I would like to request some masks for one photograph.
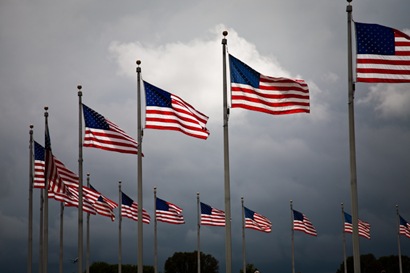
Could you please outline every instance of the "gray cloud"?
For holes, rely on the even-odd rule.
[[[272,220],[273,226],[270,235],[246,229],[247,261],[258,267],[261,272],[291,270],[289,201],[293,200],[294,208],[306,214],[318,230],[318,238],[295,232],[295,254],[297,271],[334,273],[342,260],[340,202],[350,211],[349,145],[348,140],[346,2],[292,0],[281,3],[236,1],[217,2],[181,1],[102,3],[98,1],[73,1],[57,3],[44,1],[3,1],[0,5],[0,32],[1,132],[3,159],[0,166],[4,180],[0,184],[0,266],[3,272],[20,272],[26,269],[28,215],[29,125],[34,124],[34,139],[44,144],[44,105],[49,106],[51,139],[54,154],[74,172],[78,167],[78,109],[77,84],[83,85],[83,102],[117,124],[132,136],[136,137],[136,89],[135,60],[142,59],[142,79],[180,96],[209,116],[210,138],[203,141],[170,131],[145,130],[143,146],[144,207],[153,215],[153,188],[158,187],[158,196],[183,208],[186,224],[179,227],[159,222],[158,237],[160,272],[166,259],[176,251],[192,251],[196,249],[196,192],[200,193],[202,201],[224,210],[222,104],[222,30],[228,30],[228,51],[262,73],[273,76],[301,77],[309,83],[311,94],[311,113],[285,116],[273,116],[232,108],[229,123],[233,256],[233,272],[238,272],[242,265],[241,216],[240,197],[244,197],[246,206]],[[407,106],[409,85],[358,84],[355,96],[356,143],[360,218],[371,223],[372,240],[360,240],[361,253],[373,253],[377,256],[397,255],[396,218],[395,205],[399,204],[402,215],[410,219],[408,192],[410,156],[406,149],[410,144]],[[94,149],[84,149],[84,171],[90,173],[93,186],[113,200],[118,201],[118,180],[122,181],[123,191],[137,201],[137,161],[135,156],[111,153]],[[375,22],[403,30],[409,27],[406,0],[353,2],[355,21]],[[91,260],[117,263],[118,223],[104,217],[92,216],[91,221]],[[202,227],[201,232],[201,249],[219,259],[221,273],[225,270],[224,228]],[[65,271],[75,271],[69,259],[77,256],[77,209],[65,208]],[[136,263],[137,243],[137,222],[123,219],[123,263]],[[50,200],[50,271],[58,269],[59,204]],[[144,226],[144,263],[153,264],[153,223]],[[38,262],[39,192],[34,190],[34,263]],[[409,255],[410,248],[403,242],[402,255]],[[348,255],[351,255],[351,243],[348,236]]]

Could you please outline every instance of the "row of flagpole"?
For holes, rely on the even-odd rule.
[[[224,126],[224,148],[225,198],[225,208],[227,221],[226,222],[226,260],[227,272],[231,272],[231,231],[230,192],[229,169],[228,116],[229,116],[226,75],[224,75]],[[78,258],[77,262],[78,266],[78,271],[81,272],[83,267],[83,147],[86,144],[83,142],[82,121],[82,115],[84,106],[82,102],[82,85],[77,86],[78,91],[79,111],[79,143],[78,176]],[[42,217],[41,224],[43,225],[42,230],[41,248],[42,262],[39,268],[41,272],[47,273],[48,255],[48,191],[50,179],[50,167],[52,156],[48,131],[48,107],[45,108],[46,136],[46,159],[44,181],[46,190],[43,191],[45,196],[42,202],[42,207],[44,205],[44,213],[41,213]],[[137,60],[137,78],[138,116],[138,150],[139,148],[138,157],[138,181],[137,185],[138,195],[138,202],[142,207],[142,144],[141,107],[141,95],[140,78],[141,68],[138,66],[142,63]],[[138,272],[142,273],[143,243],[142,223],[138,222]],[[226,74],[226,38],[223,39],[223,54],[224,58],[223,62],[224,70],[224,74]],[[245,65],[231,56],[228,56],[239,62],[242,70]],[[206,139],[206,137],[195,135],[197,137]],[[226,31],[222,34],[226,37],[227,33]],[[143,83],[147,88],[147,82]],[[208,117],[205,116],[205,124]],[[180,98],[173,96],[177,99],[181,101]],[[140,210],[139,217],[142,217]],[[192,107],[183,102],[188,107]]]
[[[123,195],[121,189],[121,182],[119,182],[119,193],[120,197],[119,202],[120,205],[119,210],[119,265],[119,271],[121,271],[121,224],[122,214],[121,210],[123,202],[122,198]],[[253,217],[256,213],[252,212],[253,213],[251,217],[246,216],[246,212],[250,209],[245,208],[243,204],[243,198],[241,198],[242,202],[243,242],[243,248],[244,266],[246,266],[245,239],[245,235],[244,230],[246,226],[245,219],[249,219]],[[200,264],[199,229],[202,219],[202,206],[201,209],[201,215],[199,212],[199,193],[197,193],[198,215],[198,265]],[[90,247],[89,238],[89,214],[87,214],[87,254],[86,267],[88,273],[89,271],[89,245]],[[62,235],[63,219],[61,216],[60,221],[60,272],[62,272],[62,244],[63,240]],[[155,219],[155,258],[155,262],[154,266],[157,270],[157,254],[156,223],[156,217]],[[294,272],[294,260],[293,231],[296,228],[292,228],[292,267]],[[33,144],[32,133],[32,125],[30,128],[30,150],[32,151]],[[406,236],[410,237],[409,225],[405,221]],[[398,212],[398,207],[397,205],[398,225],[398,233],[400,236],[400,216]],[[271,224],[268,220],[269,229],[263,229],[255,228],[258,230],[266,232],[270,232],[272,230],[270,228]],[[87,174],[87,186],[90,187],[90,176],[91,175]],[[156,188],[154,188],[154,200],[157,200],[156,193]],[[401,260],[400,247],[400,240],[399,243],[399,257]],[[291,212],[295,213],[292,207],[292,200],[291,203]],[[60,215],[63,216],[63,205]],[[258,217],[263,219],[263,216],[258,214]],[[296,219],[293,214],[293,224]],[[343,206],[342,206],[342,217],[344,213]],[[344,261],[346,255],[344,249]],[[343,237],[343,243],[345,243],[345,239]],[[198,272],[200,270],[200,266],[198,266]],[[258,225],[262,224],[258,221]],[[155,206],[155,212],[157,209]],[[302,218],[305,218],[304,214]],[[359,222],[360,225],[360,219]]]
[[[260,231],[267,232],[271,232],[271,222],[265,217],[252,211],[250,215],[246,214],[251,211],[244,206],[243,196],[241,199],[242,207],[242,219],[243,263],[244,269],[246,271],[245,228],[253,228]],[[209,223],[204,220],[203,215],[208,215],[202,206],[207,207],[199,201],[199,193],[197,193],[198,233],[198,273],[200,273],[200,226]],[[119,251],[118,271],[121,272],[122,257],[121,234],[122,210],[123,199],[124,195],[121,189],[121,181],[119,181]],[[298,220],[293,213],[301,214],[293,210],[292,201],[290,203],[291,212],[292,248],[292,271],[294,271],[294,230],[301,230],[311,235],[315,235],[315,233],[306,232],[304,228],[310,224],[302,223],[302,229],[297,229],[294,224]],[[221,212],[225,216],[223,212],[211,207],[211,211],[207,220],[208,221],[212,220],[216,222],[209,224],[216,226],[225,226],[225,218],[222,225],[219,217]],[[155,259],[154,266],[156,272],[157,270],[157,227],[156,212],[154,215],[154,253]],[[90,214],[88,212],[87,217],[87,244],[86,267],[86,272],[89,272],[89,251],[90,247],[89,218]],[[342,221],[345,225],[343,235],[343,247],[344,265],[346,271],[346,255],[345,244],[346,220],[342,203]],[[401,268],[400,237],[400,216],[398,210],[398,206],[396,206],[398,221],[398,230],[399,262]],[[60,225],[60,272],[62,272],[62,232],[63,222],[61,218]],[[87,173],[87,186],[90,187],[90,175]],[[156,192],[156,188],[154,188],[154,200],[157,200]],[[407,231],[406,236],[410,238],[410,231]],[[410,230],[408,224],[404,227]],[[256,215],[258,216],[254,219],[250,219]],[[251,223],[248,225],[248,219]],[[156,205],[154,210],[157,211]],[[366,238],[370,239],[370,235]],[[306,219],[302,219],[303,222]],[[351,226],[351,220],[349,222]],[[31,134],[32,129],[30,131]]]
[[[229,147],[228,125],[229,121],[227,67],[226,59],[229,57],[231,77],[231,108],[243,108],[275,115],[280,114],[288,114],[304,112],[309,114],[309,91],[306,84],[303,80],[296,80],[281,78],[275,78],[262,75],[231,55],[227,56],[227,38],[228,32],[224,31],[222,40],[223,72],[223,102],[224,192],[225,216],[226,221],[225,232],[225,253],[226,273],[231,273],[232,269],[231,203],[230,190]],[[347,0],[348,53],[348,102],[350,158],[350,185],[351,195],[354,273],[360,273],[360,265],[358,203],[356,164],[355,129],[354,120],[354,94],[352,40],[352,0]],[[48,193],[49,183],[54,181],[49,181],[50,174],[56,170],[52,169],[52,156],[50,140],[48,129],[48,108],[45,106],[45,123],[46,127],[45,142],[45,190],[41,191],[40,223],[41,227],[40,242],[40,273],[47,273],[48,255]],[[291,84],[299,94],[298,100],[293,101],[291,96],[285,98],[290,99],[291,107],[276,107],[264,105],[252,105],[247,101],[246,92],[252,92],[254,96],[259,96],[259,86],[266,82],[274,83],[282,81]],[[78,172],[78,273],[82,273],[83,263],[83,146],[87,146],[83,141],[82,115],[85,107],[82,103],[82,88],[79,84],[78,88],[79,108],[79,141]],[[142,103],[141,96],[141,61],[137,61],[136,71],[137,75],[137,141],[138,145],[137,162],[137,182],[138,204],[143,209],[142,191],[143,187],[142,172],[142,128],[141,107]],[[178,130],[188,135],[206,139],[209,134],[205,126],[208,117],[198,122],[203,135],[185,131],[181,128],[177,129],[168,127],[156,127],[151,120],[148,125],[148,113],[146,119],[146,128]],[[142,273],[143,267],[143,224],[141,220],[138,223],[138,251],[137,255],[138,273]],[[144,81],[145,90],[166,93],[171,99],[183,104],[188,110],[191,106],[183,101],[178,97],[153,86]],[[365,82],[410,82],[405,78],[391,80],[381,79],[371,79],[365,78],[367,72],[361,72],[360,81]],[[30,232],[32,228],[32,216],[29,216],[29,253],[28,272],[31,272],[32,246],[32,236]],[[29,214],[32,214],[32,185],[29,187]],[[32,166],[30,164],[30,183],[33,182]],[[143,218],[141,208],[138,212],[138,220]],[[154,112],[153,107],[147,103],[146,112],[150,106],[150,111]],[[32,140],[32,126],[29,136]],[[63,213],[63,207],[61,207],[61,222]],[[252,80],[244,79],[245,76],[249,76]],[[32,152],[29,159],[32,160]],[[294,266],[291,271],[294,273]],[[273,88],[268,90],[278,90]]]

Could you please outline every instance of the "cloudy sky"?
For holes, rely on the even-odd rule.
[[[204,141],[171,131],[145,130],[143,142],[143,207],[153,216],[153,188],[157,186],[157,196],[183,207],[186,225],[158,224],[159,271],[163,272],[164,261],[175,252],[196,251],[196,192],[200,193],[201,201],[224,211],[224,190],[222,88],[222,32],[227,29],[228,51],[261,73],[272,76],[299,77],[309,82],[312,113],[276,116],[232,108],[229,121],[232,227],[232,271],[238,273],[242,265],[241,197],[244,197],[245,206],[269,218],[273,224],[271,234],[246,229],[246,261],[253,264],[262,272],[290,272],[291,266],[290,199],[294,208],[308,216],[316,228],[319,236],[313,237],[300,232],[295,232],[295,263],[297,272],[335,273],[343,259],[341,203],[351,212],[349,161],[347,87],[347,28],[346,1],[315,0],[259,1],[120,1],[55,1],[1,0],[0,7],[1,148],[3,155],[0,165],[3,180],[0,184],[0,265],[2,272],[25,272],[27,259],[29,156],[29,125],[34,124],[34,139],[44,145],[44,106],[49,106],[49,123],[53,152],[70,170],[78,171],[78,106],[77,85],[83,85],[83,102],[110,119],[136,139],[137,109],[136,59],[140,59],[143,79],[184,99],[209,117],[210,138]],[[372,253],[377,257],[397,254],[397,228],[396,205],[399,205],[401,215],[410,220],[409,186],[410,176],[410,84],[356,84],[355,108],[359,217],[371,224],[371,240],[360,239],[361,254]],[[117,202],[119,179],[125,193],[137,201],[137,158],[87,147],[84,151],[84,173],[91,173],[91,184],[107,196]],[[353,17],[355,21],[379,23],[409,32],[408,0],[353,0]],[[118,223],[101,216],[91,216],[91,261],[118,262]],[[64,218],[64,272],[77,271],[70,259],[77,256],[77,209],[67,207]],[[202,227],[201,232],[201,250],[219,260],[221,273],[225,270],[225,231],[218,227]],[[49,217],[49,271],[58,272],[59,204],[51,199]],[[123,219],[123,263],[135,264],[137,260],[137,223],[129,219]],[[34,226],[33,271],[38,273],[39,191],[34,190]],[[153,265],[153,223],[144,226],[144,264]],[[402,255],[410,255],[410,241],[401,237]],[[347,235],[347,255],[352,255],[351,236]]]

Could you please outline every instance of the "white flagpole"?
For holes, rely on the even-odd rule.
[[[346,248],[346,241],[344,227],[345,220],[344,211],[344,207],[343,203],[341,203],[342,221],[342,237],[343,253],[344,269],[344,273],[347,273],[347,265]]]
[[[29,206],[28,233],[28,244],[27,267],[27,273],[31,273],[32,271],[32,262],[33,234],[33,192],[34,174],[33,167],[34,169],[34,164],[33,131],[33,125],[30,125],[29,138],[29,196],[28,200]]]
[[[396,205],[397,221],[398,226],[397,224],[398,244],[398,249],[399,263],[399,267],[400,273],[403,273],[402,266],[401,252],[400,239],[400,217],[399,212],[398,205]]]
[[[90,213],[87,213],[86,232],[86,273],[90,273],[90,266],[89,262],[90,256]],[[87,173],[87,187],[90,187],[90,175],[91,174]]]
[[[143,208],[142,181],[142,134],[141,101],[141,85],[140,81],[141,75],[141,66],[140,68],[141,60],[136,61],[137,66],[136,70],[137,74],[137,105],[138,103],[137,111],[138,119],[137,124],[138,150],[138,181],[137,185],[138,197],[138,224],[137,222],[138,228],[138,252],[137,256],[138,264],[137,263],[138,269],[138,273],[143,273],[143,223],[142,218],[143,220],[142,212]]]
[[[45,189],[41,189],[40,192],[40,225],[39,244],[39,272],[42,273],[43,273],[44,264],[43,263],[43,247],[44,239],[43,241],[44,235],[44,195]]]
[[[244,202],[244,197],[241,197],[242,213],[242,246],[243,264],[243,273],[246,273],[246,255],[245,238],[245,219]]]
[[[199,192],[197,192],[197,273],[199,273],[201,272],[200,267],[201,263],[200,265],[200,225],[201,227],[200,220],[200,201]]]
[[[156,209],[156,199],[157,201],[156,192],[157,190],[155,186],[154,188],[154,273],[158,273],[158,261],[157,244],[157,226]]]
[[[295,265],[294,248],[294,230],[293,225],[294,219],[293,208],[293,204],[292,200],[290,200],[290,204],[291,222],[291,251],[292,269],[292,273],[295,273]]]
[[[78,273],[82,273],[83,261],[83,209],[82,211],[83,205],[83,151],[82,128],[82,86],[78,84],[77,89],[78,89],[79,107],[79,148],[78,171],[79,183],[78,190],[79,194],[78,215],[78,269]]]
[[[227,30],[223,32],[224,39],[222,39],[223,51],[223,114],[223,121],[224,143],[224,182],[225,200],[225,204],[226,236],[225,244],[226,250],[225,257],[226,255],[226,269],[225,273],[232,273],[232,259],[231,224],[231,208],[230,203],[231,199],[230,194],[230,181],[229,158],[229,148],[228,127],[229,111],[228,106],[227,95],[227,84],[226,55],[227,49],[226,51],[227,41],[226,37],[228,34]]]
[[[46,159],[45,170],[45,185],[44,212],[44,224],[43,229],[44,227],[43,233],[44,231],[43,240],[43,273],[47,273],[48,271],[48,198],[49,178],[48,180],[50,170],[49,169],[49,162],[51,159],[49,157],[47,161]],[[44,107],[45,113],[44,111],[45,123],[46,129],[48,129],[48,106]],[[45,154],[46,152],[45,157],[47,158],[48,151],[46,149]],[[50,147],[47,148],[50,149]]]
[[[122,194],[121,185],[121,181],[119,181],[119,216],[118,214],[119,222],[119,240],[118,259],[118,273],[122,273],[122,243],[121,234],[122,216]]]
[[[354,91],[353,74],[352,51],[352,8],[351,4],[352,0],[347,0],[348,4],[346,10],[347,12],[348,22],[348,98],[349,120],[349,132],[350,154],[350,182],[351,188],[352,220],[352,224],[353,233],[352,235],[353,249],[354,273],[360,273],[360,255],[359,244],[358,221],[358,200],[357,185],[356,162],[355,134],[354,111]]]
[[[63,238],[64,216],[64,202],[60,202],[60,244],[59,261],[59,272],[62,273],[63,273]]]

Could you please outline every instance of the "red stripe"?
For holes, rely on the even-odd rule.
[[[378,74],[382,74],[389,75],[389,74],[394,75],[410,75],[410,70],[400,70],[388,69],[370,68],[358,68],[357,71],[357,73],[362,73],[364,74],[369,73],[374,74],[374,73]]]
[[[376,78],[362,78],[358,77],[357,80],[358,82],[375,83],[409,83],[410,81],[410,79],[394,79]]]
[[[359,64],[376,64],[395,65],[410,65],[410,60],[402,60],[396,59],[398,60],[379,59],[378,59],[359,58],[357,60],[358,65]]]

